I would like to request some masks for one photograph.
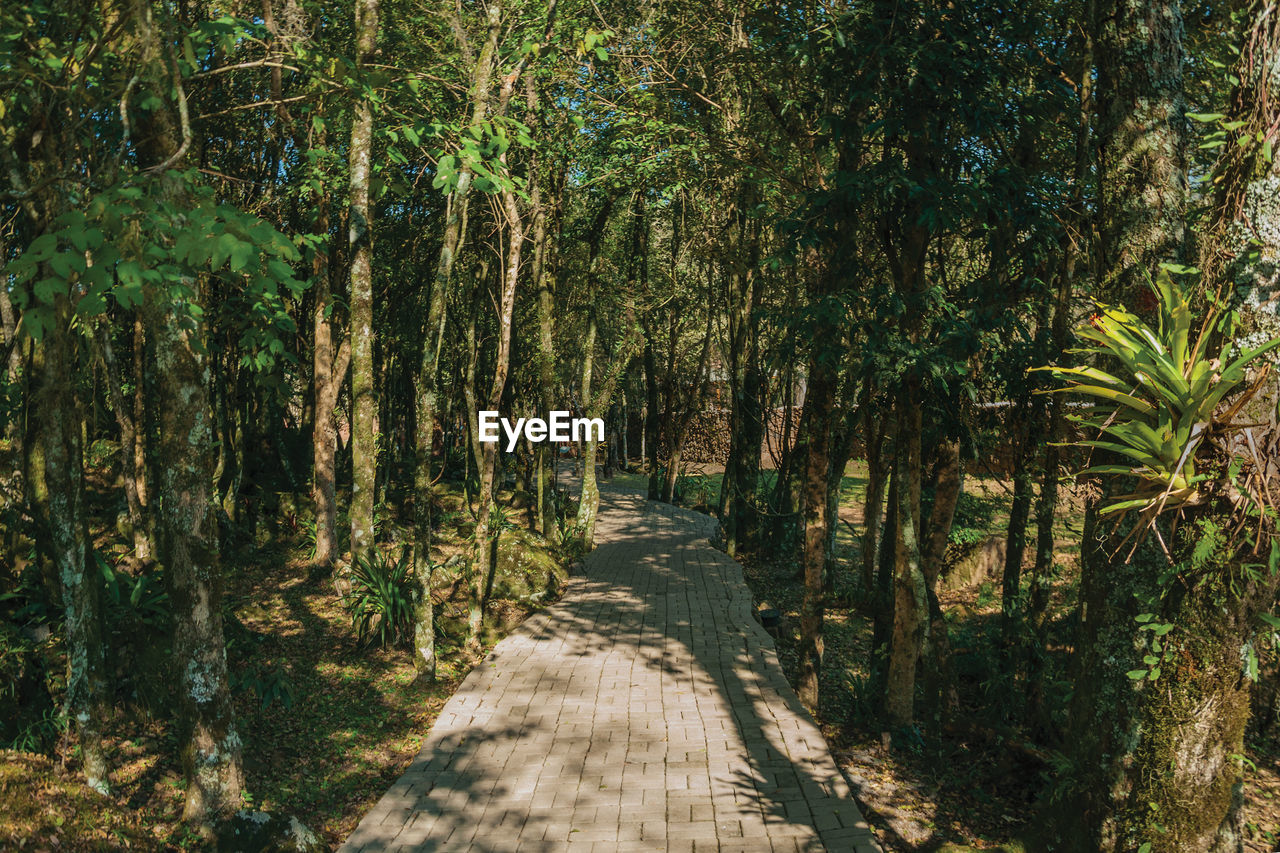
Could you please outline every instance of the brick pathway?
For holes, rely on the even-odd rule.
[[[771,639],[751,617],[749,594],[737,563],[705,542],[716,522],[706,516],[617,492],[604,494],[595,550],[575,575],[562,601],[529,619],[472,672],[445,706],[414,763],[367,815],[341,848],[341,853],[361,851],[704,851],[878,851],[821,734],[783,677]]]

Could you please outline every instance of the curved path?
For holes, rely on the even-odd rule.
[[[756,624],[739,564],[707,543],[716,522],[705,516],[619,492],[604,493],[595,547],[557,604],[527,620],[474,669],[443,709],[413,765],[364,818],[340,851],[626,851],[879,851],[819,731],[785,680],[770,637]]]

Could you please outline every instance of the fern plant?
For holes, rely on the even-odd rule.
[[[345,601],[358,637],[362,643],[376,643],[380,648],[401,643],[412,635],[416,587],[410,558],[394,559],[376,549],[371,549],[369,553],[357,559],[351,568],[351,588]]]
[[[1064,385],[1044,393],[1080,394],[1092,403],[1089,413],[1074,418],[1092,437],[1073,442],[1079,446],[1110,451],[1125,458],[1126,463],[1090,465],[1077,474],[1135,475],[1138,484],[1133,492],[1117,496],[1098,511],[1105,514],[1139,513],[1139,530],[1150,526],[1161,512],[1202,503],[1212,474],[1202,469],[1216,438],[1243,427],[1233,419],[1261,385],[1267,366],[1250,386],[1246,381],[1263,356],[1280,346],[1280,337],[1230,358],[1234,345],[1229,339],[1215,357],[1208,354],[1210,334],[1222,321],[1221,310],[1214,306],[1193,337],[1193,314],[1186,294],[1165,269],[1161,269],[1152,285],[1159,304],[1159,323],[1156,330],[1122,307],[1099,304],[1093,316],[1074,333],[1086,346],[1068,352],[1095,358],[1096,366],[1034,368],[1049,372]]]

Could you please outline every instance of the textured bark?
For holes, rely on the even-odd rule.
[[[583,364],[580,389],[587,418],[600,418],[609,410],[619,380],[629,364],[639,342],[633,311],[628,309],[623,320],[624,332],[609,363],[609,369],[598,386],[593,388],[593,376],[598,325],[598,318],[594,306],[589,309],[588,332],[583,344]],[[598,448],[594,435],[589,430],[583,441],[583,471],[578,512],[575,528],[580,546],[585,550],[592,548],[600,498],[594,469]],[[609,198],[596,215],[589,240],[587,293],[593,296],[600,292],[600,253],[606,224],[614,202]],[[634,211],[639,221],[643,221],[643,210],[638,201]]]
[[[77,374],[74,362],[75,343],[71,326],[72,313],[69,299],[59,294],[54,304],[54,326],[46,333],[35,409],[42,424],[40,437],[47,494],[47,512],[44,519],[48,536],[48,549],[62,589],[68,661],[65,710],[80,739],[82,769],[88,786],[101,793],[108,792],[108,767],[101,737],[107,711],[107,688],[102,639],[100,585],[97,569],[86,562],[91,546],[87,525],[83,477],[80,408],[71,377]]]
[[[587,404],[585,415],[590,419],[599,418],[609,409],[619,381],[633,358],[639,345],[640,336],[632,312],[628,310],[623,319],[624,334],[611,355],[609,369],[593,390],[594,357],[592,353],[597,332],[594,310],[591,315],[583,362],[582,392]],[[598,451],[598,444],[589,430],[582,443],[584,467],[576,527],[581,545],[588,550],[592,547],[600,498],[594,470],[595,461]]]
[[[1142,667],[1143,637],[1134,618],[1160,596],[1159,576],[1169,567],[1167,557],[1149,540],[1129,561],[1116,552],[1120,541],[1101,530],[1112,525],[1097,520],[1096,508],[1090,507],[1081,549],[1081,623],[1073,669],[1076,676],[1068,727],[1072,769],[1037,828],[1040,848],[1067,851],[1121,851],[1149,841],[1155,851],[1205,850],[1209,846],[1186,843],[1181,831],[1159,832],[1154,825],[1173,827],[1193,809],[1203,812],[1197,823],[1220,806],[1214,829],[1229,805],[1195,800],[1190,791],[1151,791],[1148,782],[1166,777],[1172,755],[1156,746],[1159,732],[1177,726],[1182,712],[1165,704],[1176,677],[1170,670],[1154,685],[1129,679],[1125,672]],[[1099,239],[1102,296],[1145,309],[1140,297],[1160,261],[1179,259],[1184,247],[1185,182],[1182,17],[1177,0],[1099,2],[1095,38],[1098,65]]]
[[[1146,300],[1148,276],[1154,276],[1160,262],[1177,259],[1184,246],[1187,181],[1185,99],[1183,88],[1184,27],[1180,0],[1096,0],[1095,47],[1097,61],[1098,225],[1102,299],[1139,307]]]
[[[236,729],[228,682],[222,616],[222,577],[218,559],[217,523],[211,486],[213,479],[214,439],[207,391],[209,372],[204,346],[189,329],[184,306],[158,307],[150,326],[155,344],[155,392],[168,403],[158,410],[159,438],[155,446],[158,495],[154,508],[158,551],[174,612],[174,656],[179,673],[181,719],[186,733],[181,751],[188,784],[183,818],[208,832],[215,819],[227,816],[238,807],[242,785],[241,742]]]
[[[152,552],[149,526],[138,488],[137,470],[134,461],[138,440],[136,424],[132,416],[130,402],[125,397],[122,377],[111,341],[109,330],[102,324],[95,327],[95,340],[98,346],[99,354],[107,373],[107,393],[120,431],[121,463],[121,477],[125,493],[127,510],[136,559],[143,561],[151,560]]]
[[[832,423],[838,377],[830,360],[815,356],[809,359],[809,381],[805,405],[809,427],[803,490],[804,541],[802,555],[804,590],[800,613],[799,671],[797,678],[797,692],[802,701],[814,709],[818,706],[820,675],[824,650],[823,628],[824,614],[824,575],[829,537],[828,497]]]
[[[927,604],[925,579],[922,572],[919,533],[921,469],[921,440],[922,416],[918,383],[908,382],[899,401],[899,423],[897,436],[898,470],[903,476],[904,482],[897,492],[897,507],[894,543],[895,569],[893,589],[894,615],[885,691],[885,711],[888,722],[894,726],[905,726],[913,723],[916,667],[920,657],[925,636]]]
[[[1029,399],[1016,408],[1016,435],[1014,439],[1015,461],[1013,475],[1013,495],[1006,532],[1007,545],[1002,576],[1002,619],[1006,642],[1011,642],[1021,617],[1021,572],[1026,549],[1027,529],[1033,496],[1031,462],[1042,437],[1035,425],[1039,414],[1038,399]]]
[[[148,503],[148,493],[147,440],[148,432],[146,416],[145,374],[144,367],[146,338],[141,313],[135,315],[133,334],[133,372],[135,387],[133,402],[133,420],[135,427],[135,437],[132,461],[136,488],[141,505],[145,508]]]
[[[7,290],[0,289],[0,327],[3,331],[5,346],[8,354],[5,367],[8,382],[12,384],[19,382],[22,353],[15,340],[17,325],[11,300]],[[5,248],[0,243],[0,249]],[[10,427],[15,426],[11,422]]]
[[[577,538],[584,551],[592,549],[599,502],[599,492],[595,470],[598,444],[589,430],[582,444],[583,465],[578,510],[575,526]],[[584,400],[591,400],[595,350],[598,331],[597,317],[594,309],[589,309],[588,330],[583,343],[581,384],[580,389]]]
[[[313,363],[313,497],[316,533],[314,565],[322,573],[330,572],[339,553],[337,523],[336,478],[337,426],[335,419],[338,393],[350,354],[349,340],[344,348],[345,359],[336,357],[334,345],[335,318],[331,315],[336,307],[331,293],[329,248],[327,243],[316,252],[312,269],[314,288],[313,328],[314,336]],[[322,234],[329,234],[329,203],[326,195],[317,200],[316,230]],[[317,146],[324,147],[325,140],[323,134],[317,138]]]
[[[958,697],[950,670],[950,649],[947,625],[937,594],[937,582],[944,564],[947,547],[956,508],[963,484],[959,441],[946,438],[938,448],[939,460],[934,488],[934,500],[922,546],[921,565],[926,590],[929,622],[927,633],[928,642],[924,650],[927,689],[933,700],[930,704],[945,722],[958,705]]]
[[[362,98],[356,103],[352,125],[349,158],[350,185],[349,190],[350,316],[352,417],[351,422],[352,490],[349,512],[351,528],[350,548],[353,561],[360,558],[374,548],[374,517],[377,459],[377,401],[374,368],[372,226],[369,216],[369,188],[373,142],[373,114],[370,99]],[[376,49],[378,30],[378,0],[357,0],[355,12],[356,66],[360,70],[370,62]]]
[[[152,448],[151,468],[155,473],[155,500],[149,502],[155,526],[157,558],[163,569],[173,613],[173,658],[178,676],[177,699],[181,752],[187,787],[183,819],[210,837],[215,823],[238,807],[243,783],[240,737],[237,733],[228,680],[222,617],[222,576],[218,556],[218,532],[212,483],[216,457],[209,393],[210,373],[204,319],[208,314],[210,280],[197,276],[181,282],[191,295],[188,300],[175,301],[167,287],[148,287],[144,292],[144,319],[152,342],[153,368],[147,388],[166,404],[156,407],[157,440]],[[149,4],[137,0],[134,21],[142,46],[141,63],[156,73],[169,72],[169,77],[148,81],[157,92],[169,92],[177,75],[176,62],[163,63],[161,57],[170,55]],[[180,167],[187,147],[170,109],[152,110],[142,154],[159,166]],[[185,190],[175,181],[160,190],[172,204],[186,204]]]
[[[732,466],[727,466],[725,476],[728,494],[724,499],[725,541],[727,551],[732,554],[742,546],[751,547],[758,533],[760,518],[758,503],[761,449],[763,438],[763,404],[764,376],[759,366],[758,338],[753,327],[747,341],[739,344],[745,351],[739,353],[739,366],[734,368],[735,380],[732,401],[733,406],[731,448]]]
[[[652,328],[648,321],[642,320],[642,327],[644,334],[643,363],[646,399],[644,411],[643,428],[644,443],[646,447],[648,472],[647,495],[648,500],[658,500],[661,495],[661,477],[659,469],[660,442],[659,433],[659,396],[656,357]]]
[[[868,405],[864,412],[864,431],[868,469],[868,481],[865,494],[864,511],[864,530],[861,541],[861,568],[863,588],[866,593],[872,594],[875,587],[875,572],[880,546],[880,532],[883,510],[885,486],[888,479],[890,464],[884,448],[887,439],[893,441],[888,429],[893,419],[881,417],[873,422],[873,407]]]
[[[541,184],[535,179],[531,190],[532,224],[534,255],[531,273],[537,292],[537,317],[538,321],[537,364],[540,386],[540,405],[544,418],[554,408],[555,374],[554,314],[555,308],[554,240],[547,221],[550,214],[558,221],[560,205],[559,191],[563,184],[562,178],[556,182],[554,199],[543,199]],[[536,498],[534,510],[535,529],[549,536],[556,524],[554,502],[554,457],[551,445],[545,441],[536,448]]]
[[[754,223],[739,213],[736,224],[735,259],[726,277],[726,288],[730,397],[730,444],[729,459],[724,472],[719,516],[723,520],[725,549],[732,556],[741,545],[750,545],[760,521],[756,503],[763,433],[762,402],[764,379],[759,363],[759,334],[757,314],[761,292],[755,269],[758,260],[759,242]]]
[[[496,561],[497,536],[492,523],[497,511],[495,484],[496,480],[499,442],[485,442],[479,453],[479,516],[475,531],[475,550],[472,606],[469,621],[469,640],[473,647],[478,646],[483,622],[483,613],[492,584]],[[519,280],[523,244],[526,237],[514,192],[503,192],[503,203],[508,229],[508,248],[501,279],[497,318],[498,328],[494,370],[486,408],[497,411],[505,390],[510,366],[515,297]]]
[[[887,681],[888,651],[894,619],[893,582],[896,559],[896,551],[890,544],[896,541],[900,505],[899,494],[903,481],[903,474],[899,463],[900,455],[896,451],[886,455],[891,457],[887,482],[887,499],[874,585],[872,592],[872,640],[869,652],[870,694],[883,696]],[[897,446],[897,418],[890,415],[893,426],[893,448]]]

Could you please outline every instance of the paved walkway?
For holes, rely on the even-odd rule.
[[[770,638],[751,617],[749,595],[738,564],[706,543],[716,523],[704,515],[614,492],[604,495],[596,546],[559,603],[532,617],[496,646],[447,703],[412,766],[363,819],[340,853],[363,851],[704,851],[879,851],[820,733],[784,679]]]

